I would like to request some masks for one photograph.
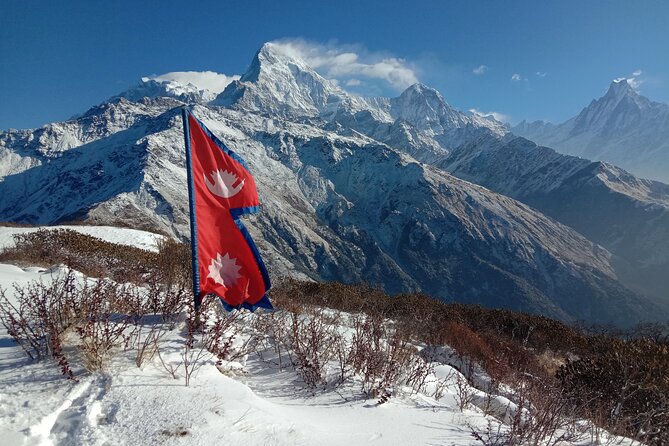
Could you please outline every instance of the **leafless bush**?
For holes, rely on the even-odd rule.
[[[424,367],[416,356],[416,350],[400,332],[388,328],[380,317],[362,316],[354,319],[353,334],[348,362],[354,373],[361,375],[363,393],[368,397],[375,398],[385,394],[389,396],[395,393],[397,384],[422,385],[429,368]]]
[[[80,312],[80,305],[77,294],[76,279],[73,272],[69,271],[66,275],[55,278],[51,284],[47,285],[42,282],[35,282],[23,288],[16,286],[14,291],[17,305],[13,304],[6,296],[4,291],[0,289],[0,321],[7,330],[9,334],[21,347],[29,358],[38,360],[49,357],[56,360],[63,374],[70,379],[75,379],[68,360],[63,352],[61,336],[66,330],[77,322]]]
[[[286,347],[288,336],[288,325],[286,321],[289,314],[285,312],[269,312],[257,314],[253,321],[252,326],[253,331],[258,334],[257,342],[254,344],[255,348],[255,352],[262,361],[269,362],[265,357],[265,351],[273,351],[277,356],[277,361],[275,365],[278,366],[279,370],[283,370],[283,363],[282,359],[284,355],[289,353],[288,347]]]
[[[206,310],[199,314],[193,307],[190,306],[186,323],[186,337],[183,350],[181,354],[182,363],[184,368],[185,385],[188,387],[193,376],[199,369],[202,365],[202,360],[206,357],[210,355],[203,341],[205,336],[205,330],[204,325],[201,321],[200,314],[206,314]],[[200,342],[196,345],[198,338],[198,334],[200,334]]]
[[[161,364],[166,372],[175,380],[179,378],[179,369],[184,365],[183,361],[176,364],[173,364],[165,361],[160,352],[159,348],[156,352]]]
[[[46,266],[63,263],[91,277],[111,277],[120,282],[135,281],[140,281],[143,274],[149,272],[151,268],[151,262],[157,255],[141,249],[111,243],[69,229],[49,230],[41,229],[34,232],[14,235],[15,246],[4,251],[0,255],[0,260],[27,263]]]
[[[438,401],[443,397],[444,393],[448,387],[448,381],[445,379],[437,379],[435,383],[435,389],[432,395],[431,395],[434,399]]]
[[[134,287],[124,286],[108,280],[97,280],[92,284],[85,281],[79,293],[79,299],[81,307],[80,321],[75,328],[81,342],[80,346],[85,368],[90,371],[100,370],[105,364],[113,348],[128,342],[130,336],[126,331],[134,321],[130,315],[116,312],[117,307],[124,307],[126,302],[135,300],[137,291]]]
[[[249,329],[244,337],[244,324],[243,320],[246,316],[241,312],[225,312],[219,311],[214,313],[213,319],[209,324],[207,328],[207,335],[204,340],[207,350],[212,353],[216,360],[216,365],[220,368],[224,361],[234,361],[243,358],[256,349],[256,344],[258,341],[258,334]]]
[[[326,383],[326,374],[328,362],[335,357],[337,350],[337,345],[341,343],[341,337],[337,331],[336,327],[327,321],[323,314],[323,309],[312,309],[312,313],[306,314],[290,313],[290,317],[286,345],[293,352],[294,365],[297,372],[304,381],[308,387],[314,388]]]
[[[113,349],[118,346],[131,344],[137,348],[137,361],[140,365],[147,356],[152,356],[161,333],[152,329],[142,339],[142,327],[148,314],[158,313],[164,320],[173,320],[176,312],[185,305],[187,293],[182,287],[175,285],[168,287],[155,280],[142,288],[129,284],[121,284],[105,279],[94,280],[78,279],[74,271],[70,270],[65,274],[55,277],[49,286],[39,281],[23,287],[14,287],[15,305],[7,298],[5,292],[0,289],[0,322],[7,328],[8,332],[31,359],[38,360],[49,357],[55,359],[64,375],[70,378],[74,377],[70,364],[63,351],[62,338],[65,331],[70,330],[77,334],[80,341],[77,345],[86,370],[98,370],[104,366]]]
[[[573,414],[569,412],[569,402],[561,390],[534,377],[519,374],[513,385],[515,389],[513,396],[514,406],[506,409],[510,414],[505,425],[494,423],[489,423],[487,429],[483,431],[471,428],[472,436],[484,445],[507,445],[552,446],[575,441],[579,438]]]
[[[41,229],[37,231],[14,235],[15,246],[0,252],[0,261],[5,261],[35,265],[50,266],[54,264],[64,264],[91,277],[100,277],[109,278],[119,282],[131,282],[139,284],[156,280],[165,285],[188,284],[191,278],[190,263],[190,250],[188,245],[180,243],[166,237],[158,242],[159,252],[151,252],[138,248],[107,242],[98,238],[67,229],[49,230]]]
[[[669,344],[650,338],[625,340],[602,337],[595,341],[598,345],[598,353],[591,356],[570,361],[559,370],[558,377],[568,399],[572,405],[572,410],[617,434],[627,436],[651,445],[663,445],[669,443],[669,377],[666,372],[669,367]]]
[[[143,325],[137,325],[130,336],[131,346],[135,352],[135,363],[140,369],[144,364],[146,362],[151,361],[159,350],[161,340],[167,332],[167,330],[163,325],[157,324],[152,324],[147,327]]]
[[[168,285],[188,285],[192,283],[191,252],[190,245],[178,242],[168,237],[165,237],[157,241],[158,252],[153,266],[156,273],[158,282]]]
[[[145,312],[160,315],[163,321],[173,323],[177,315],[183,312],[186,307],[191,303],[192,293],[187,285],[181,282],[173,283],[166,283],[162,282],[155,276],[151,276],[145,285],[146,295],[143,302],[139,304],[139,312]]]
[[[215,358],[216,365],[220,366],[222,361],[235,359],[249,352],[253,348],[248,341],[244,343],[241,349],[234,348],[234,341],[240,334],[241,327],[237,324],[240,314],[236,312],[223,314],[217,301],[212,298],[204,301],[199,311],[190,306],[186,323],[186,337],[181,357],[184,370],[185,385],[189,386],[192,379],[208,358]]]
[[[468,381],[462,374],[458,373],[455,380],[455,399],[457,404],[460,411],[463,411],[471,406],[473,399],[474,394],[470,385]]]

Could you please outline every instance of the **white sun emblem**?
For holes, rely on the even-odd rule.
[[[205,183],[210,192],[213,194],[223,198],[231,198],[240,192],[244,185],[245,180],[241,180],[234,188],[233,185],[239,180],[238,176],[231,172],[222,170],[216,170],[211,172],[211,181],[205,173],[204,176]]]
[[[217,253],[217,257],[210,262],[208,278],[212,278],[217,283],[229,287],[233,286],[236,282],[238,278],[242,277],[239,273],[241,266],[237,265],[235,258],[231,258],[227,252],[223,257],[220,253]]]

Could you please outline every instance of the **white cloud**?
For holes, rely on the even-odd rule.
[[[174,81],[184,85],[190,84],[194,85],[199,89],[205,89],[210,91],[215,94],[222,92],[229,83],[240,78],[238,75],[229,76],[211,71],[198,72],[194,71],[188,71],[184,72],[172,72],[159,75],[155,75],[142,78],[143,81],[150,80],[154,80],[159,82],[166,81]]]
[[[522,78],[518,73],[514,73],[511,77],[511,81],[517,82],[522,80]]]
[[[616,82],[626,81],[634,90],[638,90],[641,85],[645,82],[645,78],[644,80],[639,77],[643,75],[643,71],[641,69],[637,69],[629,76],[625,77],[625,76],[614,79],[615,83]]]
[[[485,74],[488,70],[489,68],[485,65],[481,65],[476,68],[473,69],[472,72],[475,75],[479,76]]]
[[[347,86],[357,86],[361,85],[362,82],[358,79],[353,78],[348,80],[347,80],[345,84]]]
[[[362,83],[361,78],[371,80],[382,81],[397,90],[402,90],[418,81],[416,69],[404,59],[399,58],[382,53],[370,52],[358,45],[321,44],[300,39],[283,39],[272,43],[276,49],[289,56],[303,60],[310,66],[328,78],[332,78],[350,86],[360,85],[356,81]]]
[[[479,110],[475,108],[471,108],[469,112],[478,116],[485,117],[493,117],[494,119],[503,123],[507,123],[511,121],[511,116],[503,113],[493,111],[491,112],[484,112]]]
[[[539,71],[538,71],[534,74],[539,77],[542,78],[546,77],[548,73]]]

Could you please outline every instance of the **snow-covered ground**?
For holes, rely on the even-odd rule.
[[[211,358],[205,359],[189,386],[185,385],[182,365],[173,378],[163,364],[177,366],[181,364],[185,337],[183,323],[177,323],[161,340],[160,355],[138,368],[133,351],[119,351],[103,372],[89,373],[77,368],[78,382],[67,381],[51,361],[30,362],[0,325],[0,442],[3,446],[26,445],[143,445],[162,444],[197,445],[368,445],[480,445],[471,435],[472,428],[483,431],[492,419],[475,406],[460,411],[458,405],[458,370],[445,362],[436,364],[423,391],[415,393],[405,389],[381,405],[374,399],[363,399],[355,383],[326,391],[310,391],[291,367],[279,368],[269,356],[248,355],[218,368]],[[0,285],[10,299],[15,299],[13,283],[23,286],[35,280],[47,283],[65,272],[64,268],[21,268],[0,263]],[[136,246],[141,242],[151,248],[152,238],[132,230],[112,228],[77,228],[99,237]],[[7,244],[6,240],[16,229],[1,228],[0,243]],[[443,396],[437,400],[433,396],[437,382],[444,383]],[[486,395],[482,392],[468,387],[475,403]],[[496,396],[495,401],[503,413],[506,399]],[[258,315],[245,315],[247,322]],[[584,440],[573,444],[593,444]]]
[[[41,229],[49,230],[68,229],[98,238],[108,242],[139,248],[152,251],[158,251],[157,244],[163,237],[163,236],[149,232],[133,229],[104,226],[61,225],[63,226],[20,227],[6,227],[0,226],[0,250],[14,245],[13,235],[27,233],[35,232]]]
[[[131,354],[120,353],[105,372],[92,375],[83,373],[78,384],[64,379],[51,362],[30,362],[2,328],[0,332],[0,436],[3,445],[73,445],[228,444],[262,445],[421,444],[474,444],[467,422],[485,427],[485,416],[473,410],[458,411],[453,395],[446,394],[439,402],[422,394],[393,399],[379,406],[375,400],[355,399],[351,391],[313,393],[304,386],[293,371],[270,367],[257,358],[248,360],[243,369],[232,376],[223,375],[211,360],[207,360],[187,388],[181,375],[176,381],[166,371],[157,359],[138,369]],[[0,286],[7,291],[13,282],[22,285],[34,280],[51,281],[62,269],[19,268],[11,265],[0,265]],[[184,336],[181,329],[177,328],[164,337],[161,350],[163,361],[177,365],[180,361]],[[439,373],[455,372],[444,365]]]

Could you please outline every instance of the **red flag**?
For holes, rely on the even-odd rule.
[[[191,212],[191,238],[193,250],[194,289],[197,307],[206,294],[216,294],[228,309],[242,307],[252,309],[259,307],[272,308],[265,293],[270,287],[269,277],[255,244],[239,218],[243,214],[257,212],[260,208],[255,182],[243,160],[220,141],[184,107],[183,114],[189,177],[189,193]]]

